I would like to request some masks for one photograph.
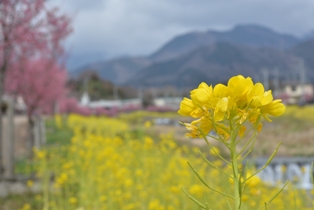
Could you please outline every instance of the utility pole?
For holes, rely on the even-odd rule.
[[[88,93],[88,83],[89,79],[87,76],[85,79],[84,77],[83,86],[83,92],[80,103],[82,104],[80,105],[87,106],[88,106],[90,102],[90,99]]]
[[[118,90],[116,85],[114,83],[113,86],[113,98],[114,100],[118,100]]]
[[[263,82],[265,90],[269,90],[269,73],[267,69],[262,69]]]
[[[280,90],[279,83],[279,79],[280,75],[279,77],[279,72],[278,68],[275,68],[274,71],[274,94],[275,98],[277,94],[278,95],[280,91],[279,88]]]
[[[305,86],[306,78],[306,74],[304,66],[304,62],[303,59],[300,59],[299,62],[299,72],[300,76],[299,80],[300,78],[301,93],[300,102],[301,104],[305,103],[306,100],[305,95]]]
[[[137,95],[140,100],[142,100],[143,97],[142,90],[140,87],[137,89]]]

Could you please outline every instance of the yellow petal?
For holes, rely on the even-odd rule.
[[[265,113],[266,113],[273,116],[278,116],[282,115],[285,111],[286,108],[283,103],[282,105],[280,98],[279,100],[275,100],[268,104],[264,106],[262,112]]]
[[[224,117],[225,112],[222,112],[217,109],[216,109],[214,113],[214,121],[216,122],[221,121],[225,118]]]
[[[229,79],[228,83],[228,87],[231,88],[236,88],[236,87],[239,83],[240,81],[244,79],[245,78],[241,75],[236,75],[238,76],[235,76]]]
[[[213,128],[211,121],[208,119],[204,120],[206,119],[203,120],[202,118],[201,123],[199,128],[201,129],[201,130],[203,134],[207,135]]]
[[[240,97],[246,93],[250,90],[252,89],[253,85],[252,79],[249,76],[248,78],[238,77],[238,81],[232,81],[229,87],[229,83],[228,82],[228,87],[233,93],[235,97]]]
[[[179,114],[185,116],[189,116],[191,112],[193,112],[196,108],[193,103],[192,100],[188,99],[189,98],[185,98],[181,101],[180,105],[180,109],[178,111]]]
[[[226,97],[228,94],[228,90],[227,86],[226,86],[222,84],[217,84],[214,88],[213,93],[214,91],[214,96],[217,97]]]
[[[216,105],[216,110],[217,108],[222,112],[226,112],[228,108],[228,104],[229,100],[227,97],[223,97],[225,98],[220,99]]]
[[[268,103],[272,102],[273,99],[272,92],[273,91],[269,90],[265,92],[261,101],[261,104],[263,105],[270,104]]]
[[[198,106],[202,106],[210,101],[210,93],[209,95],[205,88],[200,88],[202,89],[195,89],[190,92],[191,96],[191,98],[194,104],[196,104]]]
[[[202,82],[198,87],[198,89],[203,88],[211,88],[204,82]]]
[[[264,88],[262,84],[260,83],[256,83],[253,87],[248,93],[247,98],[247,99],[250,104],[253,100],[257,100],[258,98],[259,102],[262,98],[264,94]]]
[[[191,112],[190,115],[190,116],[194,118],[198,118],[202,116],[204,112],[201,108],[197,108]]]
[[[267,115],[267,114],[264,113],[262,114],[265,119],[269,122],[273,122],[272,121]]]

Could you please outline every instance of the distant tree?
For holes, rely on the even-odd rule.
[[[150,106],[154,105],[154,98],[152,93],[147,91],[147,92],[144,93],[142,100],[142,105],[145,109],[146,108]]]
[[[137,92],[135,88],[130,87],[116,86],[111,82],[100,77],[96,71],[92,70],[86,70],[81,73],[76,79],[70,79],[67,84],[71,91],[71,95],[77,97],[77,98],[81,97],[84,91],[87,91],[92,101],[93,100],[110,99],[114,99],[114,94],[115,90],[117,94],[119,98],[120,99],[133,98],[137,97]],[[116,90],[113,89],[116,88]]]
[[[122,86],[123,87],[119,87],[119,95],[122,99],[126,98],[124,99],[131,98],[137,98],[138,96],[138,92],[134,87]]]

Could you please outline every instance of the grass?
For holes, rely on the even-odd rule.
[[[41,209],[38,204],[37,201],[42,198],[40,194],[25,193],[21,195],[11,195],[5,198],[0,198],[0,209],[3,210],[19,210],[21,209],[26,210]],[[28,205],[24,205],[26,204],[28,204],[33,208],[27,208]]]
[[[73,131],[65,126],[63,127],[58,127],[55,120],[52,118],[46,120],[46,135],[47,145],[65,145],[70,143],[70,140],[73,135]]]

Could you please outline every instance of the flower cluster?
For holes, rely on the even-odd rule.
[[[273,96],[271,90],[265,91],[264,86],[260,83],[254,84],[250,77],[245,78],[241,75],[230,78],[227,85],[219,84],[213,87],[202,82],[197,89],[191,90],[190,95],[191,99],[184,98],[180,105],[178,113],[184,116],[190,116],[197,119],[190,123],[183,123],[190,132],[187,135],[193,138],[197,138],[207,134],[212,130],[213,130],[224,139],[228,140],[230,136],[230,130],[235,130],[239,136],[242,136],[246,130],[244,122],[249,121],[257,131],[261,132],[262,126],[260,120],[262,115],[267,120],[271,122],[269,115],[274,116],[281,116],[285,111],[285,107],[281,102],[281,100],[273,100]],[[229,128],[233,125],[236,125],[236,128]]]

